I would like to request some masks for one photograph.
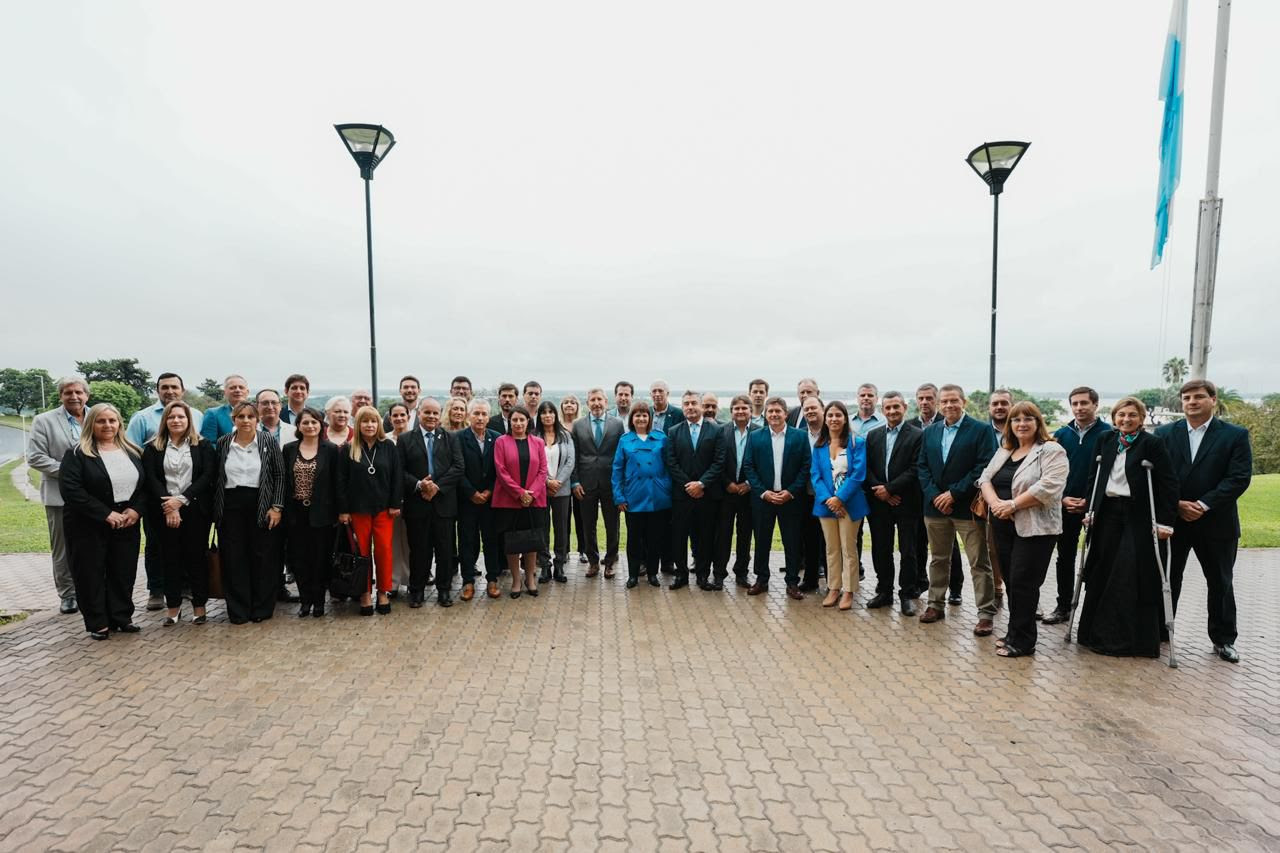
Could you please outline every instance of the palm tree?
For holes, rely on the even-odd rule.
[[[1217,397],[1217,409],[1216,414],[1220,415],[1229,416],[1240,410],[1246,404],[1238,390],[1225,387],[1219,387]]]
[[[1177,356],[1166,361],[1162,367],[1162,374],[1165,381],[1170,387],[1178,387],[1185,381],[1188,371],[1188,367],[1185,359]]]

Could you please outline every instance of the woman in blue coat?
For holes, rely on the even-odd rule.
[[[822,604],[829,608],[839,602],[839,610],[849,610],[852,606],[854,590],[858,582],[858,562],[857,542],[862,521],[869,509],[862,487],[866,471],[866,442],[851,433],[848,409],[843,403],[835,400],[826,406],[822,431],[812,450],[810,477],[814,492],[814,515],[819,519],[826,546],[828,592]]]
[[[626,552],[629,576],[626,586],[629,590],[637,587],[640,565],[645,564],[649,585],[659,587],[658,572],[662,555],[670,537],[671,509],[671,484],[663,456],[666,437],[662,431],[652,431],[652,414],[647,402],[633,403],[628,420],[630,429],[620,438],[613,462],[611,482],[615,503],[625,513],[627,532]]]

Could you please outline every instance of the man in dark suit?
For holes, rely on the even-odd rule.
[[[765,411],[768,428],[752,432],[747,439],[743,471],[751,489],[756,542],[755,563],[756,582],[748,589],[749,596],[767,592],[770,573],[769,558],[775,522],[780,528],[785,557],[785,576],[788,596],[794,600],[803,600],[804,594],[799,588],[802,540],[801,496],[809,479],[811,453],[805,432],[786,426],[786,403],[779,397],[772,397],[766,403]]]
[[[1252,455],[1248,430],[1213,417],[1217,404],[1217,387],[1207,380],[1193,379],[1181,386],[1180,395],[1186,420],[1161,426],[1156,433],[1166,443],[1179,484],[1178,515],[1172,540],[1170,576],[1175,614],[1188,554],[1193,549],[1205,575],[1208,597],[1208,634],[1220,659],[1234,663],[1240,660],[1234,644],[1237,637],[1236,608],[1233,586],[1233,573],[1240,531],[1237,501],[1251,483]]]
[[[923,383],[917,388],[916,397],[918,415],[908,420],[908,424],[918,426],[922,431],[936,421],[942,420],[937,410],[938,388],[934,383]],[[929,541],[924,521],[922,501],[921,514],[918,522],[915,554],[917,570],[916,598],[928,591],[928,572]],[[960,605],[962,601],[963,574],[961,557],[958,543],[953,543],[951,558],[949,582],[949,604]]]
[[[598,546],[597,518],[603,515],[606,532],[606,548],[603,558],[605,578],[614,578],[619,543],[619,512],[613,498],[611,478],[613,459],[623,430],[622,421],[606,415],[607,399],[603,388],[593,388],[587,392],[588,415],[574,421],[571,432],[576,456],[573,493],[580,503],[589,565],[586,576],[591,579],[599,574],[602,555]]]
[[[503,557],[494,526],[491,503],[496,476],[493,446],[500,434],[487,428],[490,406],[484,399],[473,399],[468,406],[469,428],[454,435],[462,453],[463,471],[458,483],[458,541],[464,598],[468,587],[474,588],[477,561],[483,548],[487,594],[489,598],[499,598],[498,580],[503,564]]]
[[[718,505],[722,493],[721,480],[725,452],[722,432],[718,425],[704,419],[700,393],[687,390],[682,397],[683,420],[670,430],[663,450],[665,463],[671,480],[672,508],[672,558],[675,563],[676,578],[669,588],[674,590],[688,586],[688,543],[691,530],[695,531],[699,546],[695,552],[695,575],[698,588],[709,591],[723,588],[722,584],[712,584],[710,578]]]
[[[969,507],[977,492],[976,481],[998,448],[995,433],[986,422],[966,416],[964,391],[959,385],[947,384],[940,388],[940,407],[943,420],[934,422],[924,433],[917,463],[917,472],[924,500],[925,523],[928,533],[930,550],[928,607],[920,618],[924,624],[945,619],[945,602],[949,579],[951,551],[957,534],[961,536],[969,562],[979,616],[974,632],[976,636],[990,636],[996,609],[993,572],[988,553],[984,522],[973,518]]]
[[[809,377],[800,379],[797,385],[797,392],[798,402],[796,406],[789,409],[786,416],[786,424],[790,427],[805,430],[805,422],[802,410],[805,400],[811,397],[820,397],[820,392],[816,379]]]
[[[419,402],[419,428],[407,431],[397,441],[406,496],[402,510],[410,551],[410,607],[421,607],[424,601],[424,590],[435,558],[437,603],[445,608],[452,605],[451,591],[454,569],[454,524],[457,514],[457,486],[463,472],[463,457],[455,437],[440,427],[441,405],[433,397]],[[472,597],[464,590],[464,600]]]
[[[889,391],[882,398],[882,410],[886,426],[871,431],[865,436],[867,465],[864,487],[868,500],[872,547],[872,560],[877,578],[876,594],[866,605],[873,609],[892,604],[894,577],[893,543],[896,531],[899,549],[898,587],[902,613],[908,616],[916,615],[915,597],[917,588],[915,548],[917,529],[922,512],[920,488],[916,465],[923,433],[919,427],[905,422],[906,404],[901,392]]]
[[[498,392],[498,403],[500,411],[492,416],[487,425],[489,429],[497,432],[501,435],[510,434],[510,415],[516,406],[518,395],[518,389],[513,383],[505,382],[499,385]],[[530,411],[530,417],[534,417],[534,412]]]
[[[713,576],[715,585],[721,586],[727,576],[731,545],[736,552],[733,570],[737,586],[745,588],[750,586],[748,576],[752,530],[751,491],[743,470],[747,440],[752,432],[760,428],[751,423],[752,414],[750,398],[744,394],[733,397],[730,406],[731,422],[723,427],[724,461],[721,481],[725,492],[719,502],[715,551],[713,557]],[[736,543],[733,535],[736,522]]]
[[[819,520],[813,513],[815,499],[812,482],[807,482],[802,495],[798,497],[802,519],[802,578],[799,589],[803,592],[811,592],[819,589],[819,575],[826,572],[826,549],[825,538]],[[810,454],[820,437],[823,426],[824,403],[819,396],[804,397],[801,407],[802,419],[799,429],[807,435]],[[856,425],[851,423],[850,428],[856,436]]]

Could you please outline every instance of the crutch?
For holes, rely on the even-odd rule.
[[[1151,520],[1151,527],[1154,553],[1161,576],[1165,623],[1169,637],[1169,657],[1168,664],[1170,668],[1177,668],[1174,632],[1174,613],[1168,567],[1161,553],[1157,528],[1152,480],[1152,471],[1153,465],[1148,459],[1141,462],[1146,472]]]
[[[1075,613],[1079,602],[1083,580],[1083,575],[1092,538],[1092,517],[1093,505],[1102,462],[1102,454],[1096,457],[1096,465],[1092,488],[1089,494],[1089,504],[1087,508],[1085,518],[1091,523],[1086,527],[1085,538],[1085,544],[1079,557],[1077,573],[1064,642],[1069,644],[1072,640],[1072,632]]]

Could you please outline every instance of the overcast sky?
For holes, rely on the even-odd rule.
[[[536,377],[551,389],[664,377],[674,386],[739,387],[758,373],[784,389],[812,373],[826,390],[950,381],[986,387],[992,200],[963,158],[980,141],[1013,138],[1034,143],[1001,196],[1000,384],[1059,391],[1083,381],[1116,392],[1157,384],[1164,358],[1187,355],[1197,203],[1203,191],[1216,3],[1193,0],[1188,31],[1183,168],[1165,266],[1150,272],[1161,112],[1156,93],[1170,0],[1016,4],[1000,10],[947,0],[914,3],[684,2],[674,3],[24,3],[8,9],[0,42],[6,176],[0,218],[4,313],[0,365],[69,371],[76,359],[136,355],[152,373],[173,368],[189,380],[241,371],[256,388],[302,369],[319,388],[368,384],[368,335],[362,181],[331,126],[336,122],[383,122],[399,141],[372,183],[381,390],[409,371],[436,387],[461,371],[481,385]],[[1255,2],[1234,6],[1221,181],[1225,202],[1210,378],[1249,392],[1280,390],[1275,199],[1280,185],[1280,65],[1274,47],[1280,4]]]

